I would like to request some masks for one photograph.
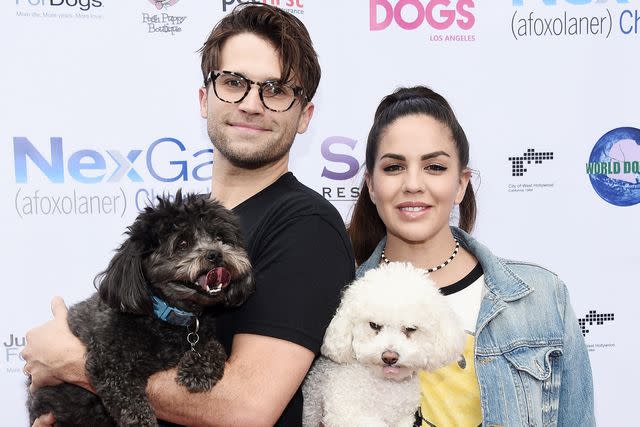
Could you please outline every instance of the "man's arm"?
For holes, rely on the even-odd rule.
[[[297,344],[271,337],[248,334],[238,334],[234,336],[231,355],[226,365],[223,379],[208,393],[190,393],[175,382],[175,370],[165,371],[152,376],[147,387],[147,393],[158,417],[172,422],[194,426],[270,426],[274,425],[302,382],[314,358],[313,352]]]
[[[191,393],[175,382],[176,370],[169,370],[155,374],[149,380],[147,392],[158,417],[180,424],[210,426],[220,426],[273,425],[299,387],[314,358],[313,352],[299,345],[287,341],[269,337],[249,334],[237,334],[234,338],[230,357],[225,367],[224,377],[211,391],[203,393]],[[66,322],[67,310],[61,298],[57,297],[52,301],[53,320],[27,333],[27,345],[23,351],[23,356],[26,360],[25,371],[32,375],[31,392],[43,386],[69,382],[93,391],[85,370],[85,348],[81,341],[71,333]],[[42,418],[37,425],[50,425],[52,418]]]

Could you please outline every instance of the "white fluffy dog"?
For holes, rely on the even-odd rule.
[[[419,406],[420,392],[416,370],[435,370],[456,360],[463,351],[464,331],[458,319],[424,271],[405,263],[391,263],[369,271],[361,278],[353,282],[345,291],[338,309],[326,332],[321,350],[322,354],[311,370],[303,386],[304,398],[303,426],[318,427],[321,423],[326,427],[341,427],[412,426]]]

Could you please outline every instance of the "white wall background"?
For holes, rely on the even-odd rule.
[[[363,162],[367,133],[379,99],[400,85],[428,84],[449,99],[469,137],[479,206],[476,235],[500,255],[535,261],[559,273],[570,289],[576,314],[583,319],[590,312],[614,315],[614,319],[589,326],[585,336],[593,365],[598,422],[602,426],[625,425],[636,416],[634,385],[640,378],[634,366],[638,348],[633,320],[638,295],[640,189],[630,186],[637,204],[623,208],[606,202],[593,190],[585,166],[595,144],[603,134],[619,127],[640,128],[640,86],[638,80],[640,37],[639,0],[500,0],[280,0],[280,6],[294,11],[310,29],[324,71],[315,101],[317,109],[309,131],[294,144],[291,168],[300,180],[332,200],[346,219],[362,175],[354,169]],[[196,154],[211,147],[198,111],[197,88],[202,84],[197,51],[213,26],[232,6],[233,0],[157,2],[150,0],[11,0],[0,3],[0,190],[3,227],[0,251],[4,276],[4,303],[0,315],[0,412],[3,425],[26,425],[25,392],[20,356],[26,330],[49,319],[50,297],[61,294],[71,304],[93,293],[92,278],[104,268],[146,195],[181,188],[207,192],[211,153]],[[528,149],[554,153],[553,159],[529,166],[523,177],[512,177],[509,157],[520,156]],[[563,33],[574,17],[599,23],[578,35]],[[82,214],[84,198],[98,196],[115,202]],[[95,183],[79,182],[72,173],[80,160],[96,167],[79,171]],[[188,170],[187,179],[164,183],[153,176],[176,177],[183,166]],[[60,169],[52,151],[52,138],[62,146]],[[124,160],[131,150],[141,150],[132,165]],[[545,30],[545,18],[559,34],[535,34]],[[53,171],[33,162],[38,153]],[[343,179],[330,179],[325,171],[344,174]],[[530,18],[534,34],[522,35]],[[386,9],[395,7],[396,19],[390,19]],[[640,161],[637,149],[626,160]],[[31,144],[31,157],[19,152]],[[126,176],[132,166],[139,179]],[[167,139],[150,151],[153,142],[163,138]],[[416,22],[414,30],[399,24]]]

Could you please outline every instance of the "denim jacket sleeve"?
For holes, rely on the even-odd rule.
[[[596,425],[595,421],[592,376],[588,352],[575,314],[570,303],[567,289],[564,283],[558,279],[559,291],[559,304],[563,304],[560,308],[564,313],[564,337],[562,362],[563,366],[559,393],[558,420],[558,426],[564,426],[568,427],[579,426],[587,427]]]

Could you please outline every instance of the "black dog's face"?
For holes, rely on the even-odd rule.
[[[110,306],[132,313],[149,313],[152,307],[151,294],[160,297],[170,305],[189,311],[198,311],[205,306],[221,303],[231,306],[241,305],[253,290],[253,282],[250,262],[242,244],[240,230],[232,213],[215,201],[188,195],[182,196],[179,191],[174,200],[160,199],[157,205],[142,212],[128,231],[129,238],[125,241],[103,275],[99,290],[101,296]]]

